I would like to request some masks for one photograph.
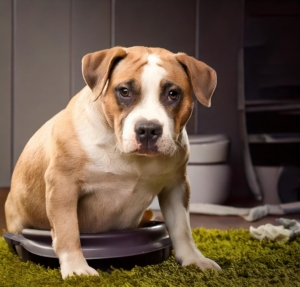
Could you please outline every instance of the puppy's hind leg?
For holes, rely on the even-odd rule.
[[[5,208],[6,226],[8,231],[15,234],[20,234],[24,228],[27,228],[24,225],[20,215],[20,210],[17,209],[16,202],[12,199],[13,195],[11,190],[10,192],[5,203],[4,210]]]

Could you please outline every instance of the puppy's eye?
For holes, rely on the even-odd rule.
[[[120,88],[119,92],[122,97],[129,97],[129,90],[126,88]]]
[[[174,101],[178,100],[179,96],[179,93],[178,92],[174,90],[170,90],[168,93],[168,100]]]

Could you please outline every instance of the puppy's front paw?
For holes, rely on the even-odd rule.
[[[222,269],[220,267],[217,263],[210,259],[203,256],[202,256],[196,255],[198,256],[193,256],[185,258],[182,261],[181,259],[182,266],[186,266],[192,264],[194,264],[201,268],[203,270],[207,269],[212,268],[218,271]]]
[[[87,264],[86,261],[77,262],[79,261],[75,262],[67,262],[61,263],[61,270],[62,278],[64,279],[69,276],[78,275],[90,275],[99,276],[98,272]]]

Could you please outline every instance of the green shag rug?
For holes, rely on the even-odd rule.
[[[99,271],[99,277],[77,276],[62,281],[59,269],[48,269],[30,262],[22,263],[17,256],[9,250],[3,238],[0,238],[0,287],[13,286],[19,287],[28,286],[32,287],[49,286],[145,286],[209,286],[213,287],[222,286],[248,287],[253,286],[257,287],[270,286],[300,286],[300,237],[291,242],[272,242],[268,240],[259,241],[251,237],[247,230],[229,230],[225,231],[201,229],[193,229],[194,239],[199,249],[208,257],[214,260],[222,267],[222,271],[218,272],[213,270],[202,271],[195,266],[180,267],[175,261],[173,256],[162,264],[144,267],[136,267],[129,271],[115,269],[110,273]]]

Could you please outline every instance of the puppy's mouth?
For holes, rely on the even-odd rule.
[[[159,140],[155,141],[145,141],[141,142],[136,140],[136,138],[134,138],[126,140],[122,140],[120,145],[119,146],[119,150],[120,150],[122,154],[134,155],[139,156],[151,157],[162,156],[172,156],[176,153],[177,147],[173,140],[170,139],[165,137],[161,137]]]
[[[161,153],[158,150],[157,146],[150,147],[141,145],[140,146],[135,152],[137,154],[143,156],[147,156],[151,157],[159,155]]]

